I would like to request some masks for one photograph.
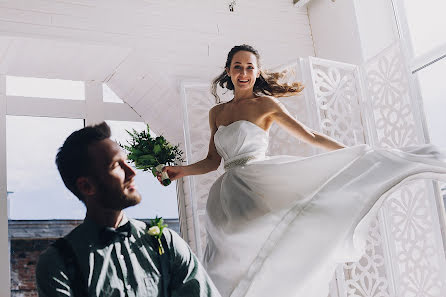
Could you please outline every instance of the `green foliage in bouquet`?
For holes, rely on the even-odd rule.
[[[161,135],[154,138],[150,134],[149,124],[146,129],[138,133],[134,128],[132,132],[126,130],[131,137],[131,140],[127,141],[127,145],[119,144],[128,151],[128,159],[134,163],[136,168],[145,171],[150,170],[154,176],[157,176],[158,171],[156,167],[160,165],[173,165],[178,162],[182,162],[185,160],[182,158],[183,152],[179,149],[179,145],[172,145]]]

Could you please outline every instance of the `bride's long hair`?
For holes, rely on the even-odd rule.
[[[226,69],[229,69],[234,55],[240,51],[246,51],[250,52],[256,56],[257,64],[259,68],[260,74],[254,85],[253,91],[256,96],[264,95],[278,97],[284,97],[296,95],[302,91],[304,87],[300,82],[286,83],[280,83],[279,81],[287,72],[274,72],[268,73],[263,71],[260,66],[260,56],[257,50],[249,45],[244,44],[242,45],[234,46],[229,52],[226,60],[225,69],[219,76],[214,79],[211,85],[211,92],[215,98],[218,105],[221,101],[217,93],[217,85],[228,90],[234,90],[234,86],[229,75],[227,73]]]

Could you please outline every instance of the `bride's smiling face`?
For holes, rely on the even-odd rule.
[[[240,51],[235,53],[232,59],[230,67],[225,69],[230,77],[235,89],[248,89],[253,88],[256,80],[260,75],[260,71],[258,67],[258,62],[256,56],[252,53],[248,51]]]

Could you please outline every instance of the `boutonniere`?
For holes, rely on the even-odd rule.
[[[160,255],[164,254],[164,249],[161,240],[163,229],[167,227],[168,225],[164,223],[163,219],[160,217],[155,216],[157,218],[150,220],[149,228],[147,232],[150,235],[156,238],[158,242],[158,250]]]

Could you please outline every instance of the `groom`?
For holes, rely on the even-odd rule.
[[[84,222],[62,239],[58,240],[55,245],[51,246],[40,256],[36,271],[36,278],[39,297],[72,296],[76,297],[101,296],[220,296],[206,272],[189,247],[176,233],[166,228],[161,237],[161,243],[148,233],[148,228],[144,222],[126,218],[123,209],[136,205],[142,200],[136,188],[134,180],[135,172],[127,163],[126,156],[117,143],[111,140],[109,126],[104,122],[98,125],[86,127],[71,134],[59,150],[56,159],[56,163],[61,176],[67,188],[75,194],[85,205],[87,210]],[[160,243],[163,247],[164,253],[160,252]]]

